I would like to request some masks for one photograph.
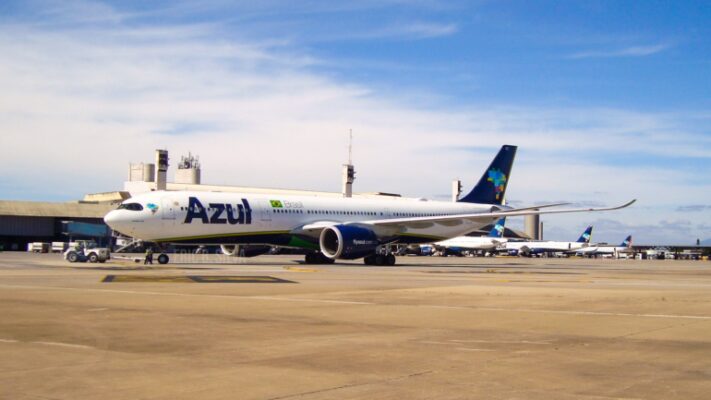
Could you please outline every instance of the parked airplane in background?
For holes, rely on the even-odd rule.
[[[594,245],[584,248],[580,249],[576,251],[576,255],[587,256],[591,257],[601,255],[616,255],[621,252],[629,251],[632,247],[632,237],[630,234],[621,244],[617,246],[601,245]]]
[[[232,249],[237,245],[272,245],[307,249],[312,251],[306,255],[306,263],[324,263],[339,259],[364,259],[365,264],[392,265],[396,262],[390,244],[403,243],[429,243],[463,235],[486,226],[503,217],[561,213],[615,210],[630,206],[634,200],[617,207],[593,209],[545,209],[563,204],[554,204],[516,209],[502,205],[517,147],[504,145],[471,192],[457,202],[429,201],[394,199],[329,198],[324,197],[193,191],[157,191],[139,195],[123,202],[119,208],[108,213],[103,220],[114,230],[137,239],[158,244],[205,244],[224,245],[223,249]],[[159,254],[159,263],[168,263],[167,254]]]
[[[479,250],[486,251],[493,251],[500,245],[508,241],[503,236],[505,229],[505,218],[501,218],[496,223],[487,236],[461,236],[434,243],[433,246],[444,253],[451,252],[459,253],[462,251],[475,251]]]
[[[576,242],[542,241],[510,241],[506,242],[501,250],[505,250],[512,255],[519,255],[528,256],[539,255],[545,253],[549,253],[562,252],[569,253],[585,247],[589,244],[592,232],[592,226],[588,226]]]

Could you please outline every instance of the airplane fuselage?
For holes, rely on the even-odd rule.
[[[482,237],[462,236],[434,243],[435,247],[442,247],[457,250],[494,250],[499,246],[504,244],[508,239],[504,238]]]
[[[592,247],[583,248],[576,251],[576,254],[583,255],[612,255],[623,252],[628,249],[627,247],[617,246],[590,246]]]
[[[115,230],[132,237],[146,241],[155,242],[192,244],[264,244],[318,249],[318,234],[299,230],[305,225],[318,222],[333,223],[354,223],[378,220],[491,212],[493,206],[480,204],[397,199],[340,198],[217,192],[158,191],[136,196],[126,201],[120,208],[109,213],[105,221]],[[484,220],[412,224],[406,227],[380,229],[379,234],[387,242],[414,243],[425,243],[455,237],[481,228],[493,222],[495,218],[488,218]],[[495,209],[507,209],[497,205]]]
[[[522,241],[516,242],[510,241],[505,244],[504,249],[508,251],[515,251],[525,253],[536,254],[550,252],[568,252],[578,250],[584,248],[588,244],[579,242],[568,242],[546,241]]]

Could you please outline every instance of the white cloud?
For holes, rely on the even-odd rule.
[[[389,23],[382,26],[375,26],[367,28],[357,28],[353,30],[346,29],[334,33],[332,32],[327,35],[311,36],[302,39],[305,41],[312,42],[324,42],[360,40],[417,40],[437,38],[453,35],[458,32],[458,25],[454,23],[442,23],[427,21],[408,21],[404,22]]]
[[[412,22],[404,24],[398,24],[375,33],[384,36],[391,36],[398,37],[402,36],[420,38],[431,38],[451,35],[456,33],[458,29],[457,25],[453,23],[444,24],[428,22]]]
[[[630,57],[641,57],[656,54],[664,51],[670,48],[670,44],[664,43],[649,45],[632,46],[618,49],[606,50],[596,50],[579,52],[571,54],[568,58],[575,59],[598,58]]]

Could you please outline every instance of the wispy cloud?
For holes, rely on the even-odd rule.
[[[677,207],[676,211],[681,212],[700,212],[708,210],[711,210],[711,205],[683,205],[685,206],[681,206]]]
[[[633,57],[640,57],[647,56],[659,53],[669,49],[672,45],[665,43],[659,43],[661,44],[633,46],[618,49],[606,50],[596,50],[584,51],[571,54],[566,58],[573,59],[602,58]]]
[[[455,23],[444,23],[421,21],[409,21],[405,22],[397,22],[389,23],[383,26],[376,26],[365,28],[356,29],[352,31],[344,31],[330,34],[321,38],[313,38],[308,40],[315,41],[337,41],[360,40],[418,40],[429,39],[453,35],[458,32],[458,25]]]
[[[196,122],[198,123],[190,122],[181,122],[177,123],[174,123],[169,126],[162,129],[158,129],[151,132],[162,135],[197,135],[206,132],[214,132],[219,131],[218,125],[214,123]]]
[[[383,33],[394,36],[402,36],[420,38],[430,38],[453,35],[459,30],[457,24],[451,23],[444,24],[428,22],[412,22],[406,24],[396,25],[391,28],[383,30]]]

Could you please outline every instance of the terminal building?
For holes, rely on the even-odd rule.
[[[79,238],[86,239],[92,238],[100,242],[107,242],[111,237],[110,232],[103,223],[103,216],[116,207],[117,202],[88,202],[82,201],[62,203],[26,201],[0,201],[0,247],[5,250],[26,250],[28,243],[39,242],[48,243],[58,241],[64,242]],[[84,226],[104,227],[103,233],[100,229],[71,231],[73,227],[81,227]],[[117,196],[121,196],[121,192],[117,192]]]

